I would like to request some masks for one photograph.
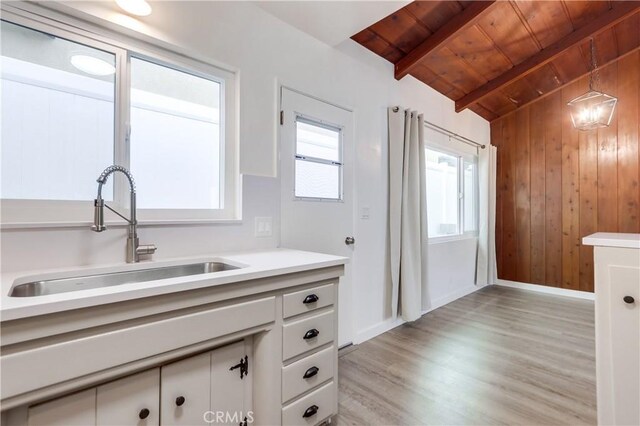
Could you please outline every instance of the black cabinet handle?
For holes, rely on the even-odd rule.
[[[628,304],[633,304],[635,301],[634,297],[630,296],[625,296],[623,299],[624,302]]]
[[[309,294],[311,295],[307,295],[303,301],[303,304],[308,304],[317,302],[319,299],[319,297],[315,294]]]
[[[315,366],[314,366],[310,368],[304,373],[303,378],[306,379],[310,378],[318,374],[319,370],[319,368]]]
[[[303,338],[305,340],[314,338],[318,336],[319,335],[319,331],[318,330],[314,328],[315,329],[308,330],[305,334]]]
[[[150,415],[150,411],[146,408],[143,408],[139,413],[139,418],[141,419],[145,419]]]
[[[302,417],[305,418],[307,418],[317,414],[319,408],[317,405],[313,405],[308,408],[305,411]]]
[[[176,398],[175,402],[177,406],[182,406],[186,401],[185,397],[184,396],[180,396]]]

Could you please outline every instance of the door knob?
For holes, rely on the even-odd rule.
[[[346,236],[345,243],[347,245],[353,245],[355,242],[355,238],[351,236],[347,237]]]

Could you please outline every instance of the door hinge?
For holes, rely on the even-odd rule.
[[[239,426],[248,426],[248,418],[245,415],[243,422],[242,420],[239,424]]]
[[[248,375],[248,356],[245,356],[244,359],[241,358],[240,362],[229,369],[231,371],[239,368],[240,370],[240,378],[242,379],[246,376]]]
[[[283,125],[284,123],[284,110],[281,110],[280,113],[280,118],[279,116],[280,121],[280,125]]]

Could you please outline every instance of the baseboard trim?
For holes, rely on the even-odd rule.
[[[474,292],[484,287],[485,286],[481,286],[472,285],[461,289],[439,298],[432,301],[432,305],[429,309],[422,311],[422,315],[423,315],[445,305]]]
[[[405,323],[405,321],[400,317],[388,319],[368,328],[357,333],[354,340],[353,344],[359,344],[373,338]],[[432,302],[432,306],[427,310],[422,311],[422,315],[423,315],[478,290],[483,287],[473,285],[459,290],[437,299]]]
[[[390,318],[361,331],[357,333],[354,340],[354,344],[359,344],[364,342],[388,331],[400,325],[402,325],[405,321],[400,317],[395,318]]]
[[[543,293],[568,297],[587,300],[595,300],[595,294],[590,292],[581,291],[569,289],[552,287],[542,285],[498,279],[496,285],[501,286],[521,289]]]

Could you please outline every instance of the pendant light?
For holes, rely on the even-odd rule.
[[[608,127],[612,119],[617,101],[616,97],[604,93],[599,90],[599,74],[596,62],[595,47],[593,39],[591,39],[590,44],[591,62],[590,66],[589,91],[582,95],[575,98],[567,103],[570,113],[573,125],[577,130],[586,131],[603,127]]]

